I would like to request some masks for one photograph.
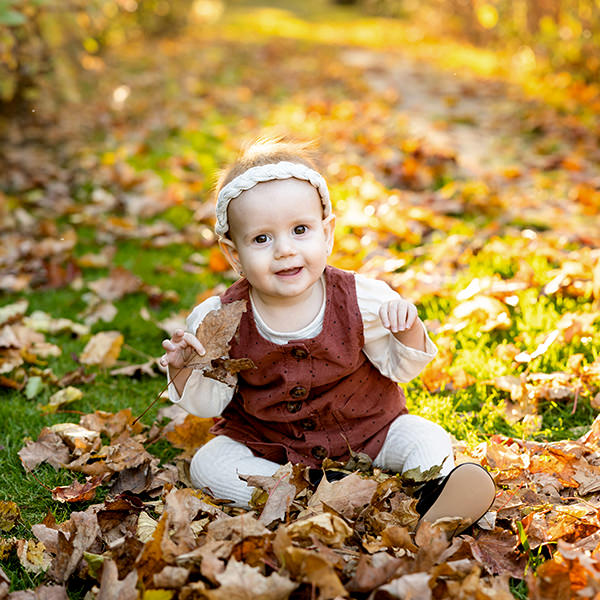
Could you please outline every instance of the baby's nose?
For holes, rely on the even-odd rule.
[[[295,252],[295,246],[292,240],[284,236],[277,238],[275,246],[275,252],[277,256],[284,256],[296,253]]]

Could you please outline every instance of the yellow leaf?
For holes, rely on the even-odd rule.
[[[20,518],[20,511],[18,505],[12,501],[0,501],[0,531],[8,531],[12,529]]]
[[[145,590],[142,596],[142,600],[170,600],[173,596],[175,592],[174,590],[158,589],[153,589],[151,590]]]
[[[42,412],[49,413],[53,413],[60,407],[66,404],[73,402],[82,398],[83,394],[81,390],[72,386],[70,386],[57,392],[51,396],[48,404],[41,407]]]
[[[87,344],[80,358],[81,363],[106,367],[113,366],[116,362],[121,350],[122,345],[124,341],[123,335],[116,331],[107,331],[98,333],[91,338]]]

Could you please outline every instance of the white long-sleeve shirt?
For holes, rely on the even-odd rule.
[[[399,295],[384,282],[368,278],[359,274],[355,274],[357,300],[363,323],[364,346],[363,351],[367,357],[382,374],[399,383],[405,383],[416,377],[435,356],[437,349],[425,331],[426,346],[424,351],[407,346],[396,339],[392,333],[383,326],[379,316],[379,308],[385,302],[398,299]],[[193,370],[186,383],[181,397],[173,384],[169,385],[169,399],[194,415],[205,418],[219,416],[230,402],[234,393],[234,389],[223,383],[210,378],[204,377],[201,370]],[[292,332],[277,332],[268,327],[252,303],[252,309],[259,334],[276,344],[285,344],[290,341],[313,338],[317,336],[322,329],[326,300],[325,296],[319,313],[312,322],[300,330]],[[187,330],[195,334],[199,325],[208,313],[221,307],[220,296],[212,296],[194,308],[188,317],[186,323]]]

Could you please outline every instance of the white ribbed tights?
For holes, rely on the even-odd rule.
[[[233,506],[247,507],[255,488],[247,486],[245,481],[238,478],[238,474],[271,476],[281,465],[253,455],[252,451],[243,444],[222,435],[214,438],[201,447],[196,453],[191,461],[190,470],[191,481],[196,487],[210,492],[214,497],[234,500]],[[391,425],[382,448],[373,461],[374,466],[401,473],[417,467],[424,471],[434,466],[443,464],[440,475],[447,475],[454,466],[451,438],[442,427],[417,415],[408,414],[397,417]]]

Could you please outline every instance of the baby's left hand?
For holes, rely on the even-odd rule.
[[[411,329],[417,320],[418,314],[415,305],[408,301],[403,299],[396,299],[398,300],[389,301],[382,304],[379,310],[379,315],[384,327],[394,333],[402,332]]]

